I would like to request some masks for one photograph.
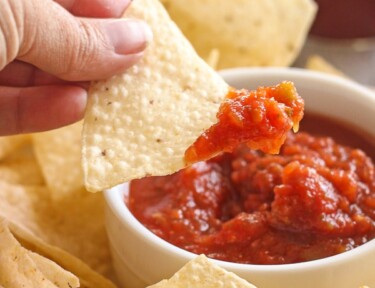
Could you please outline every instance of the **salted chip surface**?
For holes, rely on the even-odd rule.
[[[85,190],[77,191],[69,197],[56,201],[52,201],[49,196],[50,192],[46,186],[12,184],[0,181],[0,217],[7,219],[12,225],[12,227],[20,227],[20,231],[26,230],[30,231],[30,235],[24,238],[30,239],[39,243],[38,246],[43,246],[45,242],[56,248],[46,249],[52,252],[47,256],[54,257],[55,253],[60,254],[59,249],[65,250],[69,257],[61,254],[63,258],[67,258],[69,262],[76,262],[81,264],[75,265],[84,268],[83,261],[92,268],[78,269],[79,271],[75,273],[81,280],[89,278],[99,287],[111,287],[109,281],[101,280],[103,277],[98,276],[93,270],[106,276],[110,272],[111,264],[110,254],[107,236],[105,231],[104,216],[104,200],[102,194],[95,194],[89,193]],[[82,276],[80,270],[92,272],[83,272],[90,277]],[[55,257],[54,261],[60,263],[61,257]],[[40,240],[38,241],[33,238],[32,234],[37,235]],[[68,270],[73,272],[73,268]],[[63,267],[67,269],[68,265]],[[101,286],[97,283],[103,283]],[[12,231],[17,235],[16,231]]]
[[[229,272],[208,260],[204,255],[200,255],[189,262],[168,280],[163,280],[158,283],[148,287],[149,288],[218,288],[222,287],[225,288],[229,287],[234,288],[256,288],[255,286],[231,272]]]
[[[27,287],[44,288],[56,288],[54,287],[68,288],[79,287],[79,279],[71,273],[65,270],[58,265],[46,258],[22,247],[21,245],[13,235],[9,229],[5,220],[0,219],[0,284],[5,287],[10,288]]]
[[[217,48],[220,52],[219,69],[231,67],[262,66],[289,66],[300,52],[313,20],[317,9],[316,3],[312,0],[228,0],[189,0],[187,5],[187,0],[162,0],[171,16],[202,57],[207,58],[212,48]]]
[[[36,253],[29,251],[29,256],[33,261],[37,267],[50,282],[54,283],[57,287],[70,288],[75,287],[79,287],[79,281],[78,277],[67,271],[63,269],[58,265],[54,262]]]
[[[215,116],[221,101],[228,92],[228,86],[221,77],[198,56],[188,41],[170,18],[158,0],[139,0],[132,2],[124,17],[144,19],[152,29],[154,37],[141,61],[121,75],[115,76],[105,81],[93,83],[89,91],[90,95],[84,121],[82,153],[82,163],[86,188],[90,191],[99,191],[129,180],[150,175],[163,175],[172,173],[184,167],[184,152],[204,130],[211,126],[216,120]]]
[[[17,223],[13,223],[8,218],[9,224],[9,229],[12,234],[23,247],[28,250],[34,252],[47,259],[55,263],[59,266],[70,272],[79,278],[80,283],[79,287],[94,288],[113,288],[117,287],[113,283],[94,271],[84,262],[58,247],[49,244],[28,230]],[[42,260],[37,256],[33,255],[29,255],[40,270],[45,272],[47,275],[43,275],[48,279],[53,279],[57,275],[50,272],[45,271],[45,267],[50,262]],[[0,222],[7,218],[5,218],[0,215]],[[0,249],[0,251],[4,251],[4,249]],[[0,241],[1,244],[4,241]],[[1,280],[0,284],[3,284]],[[22,286],[16,286],[17,288]],[[35,287],[41,287],[40,285]],[[5,287],[9,287],[5,285]],[[23,286],[27,287],[31,286]]]

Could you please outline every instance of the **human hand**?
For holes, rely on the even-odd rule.
[[[83,117],[87,95],[85,87],[89,86],[86,81],[102,79],[123,71],[138,61],[142,56],[143,51],[152,37],[150,29],[142,21],[126,19],[105,19],[111,17],[119,17],[132,0],[0,0],[0,135],[6,135],[42,131],[57,128],[77,121]]]

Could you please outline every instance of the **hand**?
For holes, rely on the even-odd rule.
[[[123,71],[138,61],[142,56],[143,51],[152,37],[150,30],[144,22],[127,19],[108,19],[108,17],[119,17],[131,1],[125,0],[0,0],[0,135],[6,135],[42,131],[57,128],[77,121],[83,117],[87,95],[86,89],[88,81],[102,79]]]

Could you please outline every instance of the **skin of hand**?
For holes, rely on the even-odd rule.
[[[119,18],[130,4],[130,0],[0,0],[0,135],[7,135],[45,131],[74,123],[82,118],[86,104],[88,81],[103,79],[122,72],[137,62],[142,56],[144,50],[152,38],[152,33],[148,26],[140,20]]]

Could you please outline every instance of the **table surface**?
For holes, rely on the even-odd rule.
[[[327,60],[327,61],[353,79],[360,83],[370,87],[375,88],[375,37],[373,38],[346,40],[323,38],[315,36],[309,36],[299,56],[293,65],[296,67],[304,67],[309,56],[314,55],[318,55]]]

